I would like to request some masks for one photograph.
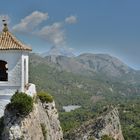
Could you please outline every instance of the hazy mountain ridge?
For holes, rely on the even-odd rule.
[[[66,47],[62,47],[54,46],[52,47],[50,47],[52,48],[48,51],[42,54],[43,57],[50,56],[61,56],[74,57],[75,56],[71,49]]]
[[[85,53],[78,55],[80,56],[75,56],[72,52],[70,48],[66,47],[63,47],[53,46],[49,51],[41,55],[46,58],[47,62],[50,64],[55,64],[56,66],[56,68],[58,68],[61,70],[63,70],[74,73],[79,74],[92,76],[97,74],[102,75],[102,74],[107,76],[105,77],[112,77],[116,78],[121,77],[124,75],[130,74],[132,73],[136,73],[134,69],[131,68],[117,58],[107,54],[99,54]]]
[[[107,54],[91,54],[88,53],[84,54],[80,54],[82,55],[78,56],[78,60],[84,64],[88,67],[89,67],[93,69],[98,73],[103,73],[109,76],[118,77],[116,76],[121,76],[122,74],[126,74],[132,71],[132,69],[118,59]]]
[[[71,57],[71,58],[64,56],[49,56],[45,57],[47,62],[52,65],[55,65],[58,69],[74,73],[76,74],[80,74],[88,76],[93,76],[98,75],[102,76],[102,75],[107,77],[108,78],[120,78],[125,75],[132,75],[138,73],[139,73],[122,62],[118,59],[107,54],[96,54],[84,53],[86,54],[82,54],[76,57]]]

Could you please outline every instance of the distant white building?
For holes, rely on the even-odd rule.
[[[1,102],[1,99],[6,99],[10,98],[11,95],[15,93],[15,91],[25,92],[25,86],[28,82],[29,76],[28,77],[29,66],[28,68],[29,62],[29,53],[32,49],[25,45],[15,38],[13,34],[9,32],[7,25],[8,24],[4,24],[4,26],[3,30],[0,34],[0,102]],[[0,111],[2,107],[1,106],[4,106],[4,104],[0,103],[0,109]]]

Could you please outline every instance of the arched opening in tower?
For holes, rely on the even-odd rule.
[[[8,71],[8,66],[6,61],[0,60],[0,81],[8,81],[8,74],[7,69]]]

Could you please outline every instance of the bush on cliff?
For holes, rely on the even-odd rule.
[[[53,102],[53,97],[47,93],[45,92],[41,92],[37,94],[37,95],[43,104],[45,101],[46,103],[51,102]]]
[[[2,116],[0,119],[0,140],[2,139],[2,135],[4,128],[4,118]]]
[[[7,106],[6,108],[10,111],[12,111],[14,113],[21,115],[27,115],[32,111],[33,107],[33,101],[32,97],[31,97],[24,93],[16,93],[12,96],[11,101]]]
[[[101,140],[115,140],[115,139],[110,137],[107,135],[103,135],[101,138]]]

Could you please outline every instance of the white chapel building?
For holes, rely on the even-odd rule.
[[[13,34],[9,32],[8,28],[6,23],[4,23],[3,31],[0,34],[0,101],[1,103],[1,101],[3,97],[6,98],[6,96],[10,98],[10,95],[14,94],[17,90],[20,92],[25,92],[25,85],[28,84],[29,74],[28,76],[29,69],[28,64],[29,66],[29,52],[33,50],[32,49],[19,41]],[[0,110],[3,105],[3,104],[0,103]]]

